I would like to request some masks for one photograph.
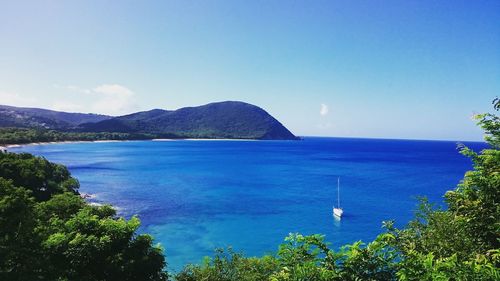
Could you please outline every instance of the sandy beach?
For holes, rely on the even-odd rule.
[[[48,142],[38,142],[22,144],[10,144],[2,146],[0,146],[1,149],[2,147],[6,149],[11,148],[16,148],[24,146],[44,145],[53,144],[61,144],[80,143],[100,143],[117,142],[134,141],[132,140],[98,140],[94,141],[68,141]]]
[[[259,141],[256,139],[227,139],[221,138],[223,139],[206,138],[202,138],[198,139],[194,138],[181,138],[177,139],[153,139],[150,141]]]
[[[69,141],[47,142],[38,142],[22,144],[11,144],[0,146],[0,150],[7,150],[10,148],[16,148],[24,146],[44,145],[55,144],[60,144],[83,143],[108,143],[119,142],[142,141],[152,141],[156,142],[175,141],[258,141],[260,140],[252,139],[198,139],[193,138],[177,139],[167,139],[159,138],[161,139],[139,140],[107,140],[85,141]]]
[[[187,138],[182,140],[195,141],[260,141],[256,139],[201,139]]]

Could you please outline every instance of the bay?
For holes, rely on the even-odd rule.
[[[81,184],[80,192],[91,194],[90,203],[112,204],[123,217],[138,215],[142,222],[140,232],[151,233],[164,248],[169,271],[179,271],[186,263],[199,263],[204,256],[212,255],[215,248],[231,246],[235,251],[258,256],[275,251],[277,247],[289,233],[298,232],[305,234],[322,233],[334,248],[360,240],[369,241],[382,231],[382,220],[395,220],[397,226],[404,226],[412,217],[417,204],[417,196],[426,196],[432,202],[442,206],[444,191],[455,188],[465,172],[471,168],[471,161],[458,153],[456,141],[429,141],[306,137],[301,141],[265,141],[195,140],[74,143],[23,146],[9,149],[14,152],[26,152],[45,157],[49,160],[66,165]],[[336,200],[336,184],[339,177],[341,184],[341,204],[344,210],[344,217],[339,221],[332,218],[332,206]],[[477,151],[486,147],[485,143],[469,143],[464,143]]]

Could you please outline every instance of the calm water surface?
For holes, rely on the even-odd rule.
[[[394,219],[400,227],[411,219],[418,195],[426,196],[433,202],[442,203],[444,191],[455,187],[467,169],[471,168],[471,162],[456,151],[456,142],[328,138],[306,138],[302,141],[147,141],[34,145],[11,149],[16,152],[29,152],[68,166],[72,173],[81,183],[81,192],[95,194],[94,202],[112,204],[127,218],[137,213],[142,222],[141,231],[152,233],[165,250],[170,270],[179,270],[183,264],[200,262],[203,256],[212,254],[214,248],[230,246],[249,255],[260,255],[276,250],[278,244],[292,231],[305,234],[322,233],[334,247],[360,240],[369,241],[381,232],[381,221]],[[336,200],[337,177],[341,178],[341,204],[344,209],[344,216],[340,222],[332,218],[332,205]],[[465,143],[478,151],[486,146],[482,143]]]

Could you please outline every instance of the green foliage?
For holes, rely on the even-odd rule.
[[[159,269],[163,268],[165,262],[160,248],[152,247],[152,237],[145,235],[133,236],[140,224],[136,217],[128,221],[107,216],[101,216],[99,211],[95,211],[96,207],[87,206],[81,209],[68,220],[62,220],[57,217],[52,219],[45,231],[48,235],[47,239],[43,241],[42,246],[54,277],[63,277],[69,280],[106,280],[112,276],[114,280],[163,280],[163,274]]]
[[[485,132],[485,140],[495,149],[500,149],[500,117],[492,113],[487,113],[483,114],[479,114],[475,116],[477,123]],[[493,106],[496,111],[500,111],[500,98],[495,98],[493,102]]]
[[[365,246],[360,242],[345,246],[338,252],[333,252],[323,240],[324,236],[318,235],[304,236],[299,234],[290,234],[280,246],[276,256],[265,256],[261,258],[247,258],[231,251],[227,253],[221,250],[217,251],[216,255],[213,259],[207,258],[202,265],[189,265],[175,277],[179,281],[204,280],[222,280],[226,281],[247,280],[293,281],[308,280],[395,280],[396,273],[395,252],[387,245],[392,236],[388,234],[381,235],[373,242]]]
[[[489,143],[492,148],[484,150],[478,154],[465,147],[462,148],[462,153],[470,157],[473,161],[474,169],[466,173],[464,179],[456,191],[451,191],[445,195],[450,207],[450,211],[459,216],[467,218],[470,223],[468,231],[477,238],[475,242],[480,244],[482,250],[495,248],[496,249],[500,248],[500,205],[498,204],[500,197],[500,117],[493,114],[483,114],[477,116],[478,123],[486,132],[485,140]],[[500,108],[500,99],[496,98],[494,102],[494,108],[498,111]]]
[[[334,254],[323,241],[324,237],[320,235],[305,236],[298,234],[290,234],[280,246],[277,254],[279,263],[279,267],[274,274],[270,275],[270,280],[276,281],[295,280],[304,280],[308,278],[311,280],[330,280],[338,275],[335,269],[335,258]]]
[[[69,219],[81,209],[86,206],[84,200],[79,196],[74,196],[73,197],[74,193],[65,193],[53,195],[48,201],[37,203],[37,210],[40,217],[46,220],[58,218],[59,219],[65,220]]]
[[[39,254],[36,246],[40,242],[40,238],[35,232],[35,228],[37,224],[35,216],[35,201],[31,196],[31,192],[26,189],[15,187],[11,181],[0,177],[0,280],[22,280],[22,278],[30,279],[35,276],[34,272],[39,259]]]
[[[11,180],[15,186],[26,188],[31,191],[33,196],[39,201],[48,200],[52,195],[67,192],[71,192],[76,194],[79,184],[77,180],[72,178],[67,168],[62,165],[51,163],[43,158],[37,157],[24,153],[19,154],[9,153],[0,153],[0,177]]]
[[[89,141],[112,140],[140,140],[157,138],[162,136],[154,134],[125,133],[115,132],[98,132],[94,133],[90,132],[68,132],[52,130],[42,129],[12,128],[0,128],[0,145],[15,144],[22,144],[44,142],[78,141]]]
[[[344,246],[339,254],[339,258],[338,259],[340,280],[395,280],[395,276],[397,269],[397,253],[391,245],[394,239],[394,236],[390,234],[381,234],[372,242],[367,244],[366,247],[362,247],[363,243],[361,242],[357,242],[351,245]]]
[[[500,273],[498,267],[500,263],[499,253],[500,243],[500,154],[499,146],[500,140],[500,118],[493,114],[483,114],[477,116],[478,123],[486,132],[485,139],[491,147],[478,153],[462,145],[459,146],[461,153],[471,159],[473,163],[473,170],[466,172],[464,178],[455,190],[446,192],[445,197],[449,209],[443,210],[435,210],[426,200],[422,202],[414,220],[405,229],[399,230],[389,225],[388,230],[396,237],[394,245],[399,252],[401,257],[399,276],[401,280],[498,280]],[[494,103],[494,107],[497,111],[500,106],[498,98]]]
[[[222,281],[253,281],[266,280],[276,268],[277,262],[275,258],[271,256],[266,256],[259,258],[246,258],[241,254],[233,252],[230,248],[227,252],[221,249],[217,249],[214,258],[206,258],[201,265],[188,265],[176,276],[176,280],[181,281],[215,280]]]
[[[0,156],[0,280],[79,280],[83,281],[104,280],[167,280],[167,275],[163,270],[166,262],[159,246],[153,246],[153,239],[148,235],[136,235],[140,223],[137,217],[127,220],[116,217],[116,212],[109,206],[91,206],[85,203],[76,192],[77,181],[73,179],[65,167],[48,162],[44,159],[27,154],[15,154],[7,153]]]

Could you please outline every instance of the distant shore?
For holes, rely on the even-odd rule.
[[[55,144],[60,144],[81,143],[102,143],[115,142],[119,142],[134,141],[132,140],[96,140],[94,141],[65,141],[45,142],[35,142],[31,143],[15,144],[7,144],[0,146],[0,151],[2,148],[5,149],[12,148],[16,148],[24,146],[42,145]]]
[[[238,139],[220,138],[199,138],[201,139],[193,138],[180,138],[174,139],[162,138],[159,138],[155,139],[150,140],[152,141],[196,141],[259,141],[259,139]]]
[[[4,151],[10,148],[17,148],[25,146],[43,145],[56,144],[60,144],[83,143],[107,143],[120,142],[143,141],[165,142],[168,141],[260,141],[257,139],[223,139],[207,138],[203,139],[189,138],[154,138],[156,139],[133,140],[106,140],[84,141],[65,141],[43,142],[38,142],[19,144],[5,144],[0,146],[0,151]]]

